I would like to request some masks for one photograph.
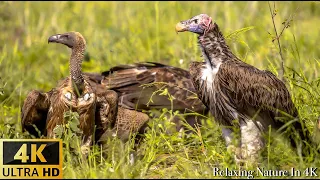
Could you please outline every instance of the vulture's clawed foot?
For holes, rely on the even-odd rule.
[[[234,159],[237,165],[240,165],[242,163],[241,148],[239,147],[237,147],[233,145],[228,145],[227,148],[227,152],[235,157],[234,158]]]
[[[87,140],[83,142],[80,147],[80,151],[83,158],[84,159],[86,159],[88,157],[90,150],[90,148],[92,144],[92,136],[90,136],[86,139]]]
[[[90,146],[83,145],[85,146],[81,146],[80,149],[82,158],[85,159],[88,157],[90,150]]]

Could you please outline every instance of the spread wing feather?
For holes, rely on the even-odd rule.
[[[183,111],[190,108],[191,109],[198,112],[206,109],[195,93],[195,89],[192,83],[190,75],[188,71],[179,68],[152,62],[148,62],[144,63],[138,63],[127,65],[123,65],[114,67],[109,70],[102,73],[105,77],[101,83],[105,85],[109,88],[119,93],[119,97],[120,105],[132,109],[150,109],[154,108],[158,109],[163,108],[171,108],[171,104],[167,96],[162,96],[158,94],[153,94],[156,90],[167,88],[169,93],[174,97],[174,109]],[[142,85],[153,83],[152,85],[142,87]],[[152,102],[149,101],[152,96]]]

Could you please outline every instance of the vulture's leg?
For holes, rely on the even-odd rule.
[[[233,131],[231,129],[227,128],[222,128],[222,135],[225,140],[227,147],[231,145],[233,138],[233,134],[232,136]]]
[[[234,153],[234,158],[237,163],[241,162],[240,161],[241,155],[240,143],[234,141],[238,139],[234,137],[234,133],[231,128],[223,127],[222,130],[222,135],[225,141],[227,147],[227,151],[230,152]]]
[[[271,127],[275,127],[276,125],[273,119],[272,115],[269,111],[257,110],[250,107],[246,109],[246,114],[249,114],[251,118],[250,119],[240,120],[241,145],[241,151],[242,157],[244,160],[248,160],[254,163],[258,161],[259,156],[259,152],[265,145],[266,144],[264,136],[267,135],[264,133],[268,132],[270,126]]]
[[[89,153],[89,149],[92,143],[92,135],[91,135],[87,137],[84,136],[82,141],[83,143],[81,145],[80,149],[83,159],[86,159]]]
[[[264,147],[264,143],[261,130],[260,129],[257,125],[261,125],[260,121],[254,122],[256,120],[247,119],[249,120],[244,121],[240,121],[241,144],[241,153],[242,159],[248,162],[253,163],[257,162],[259,155],[260,150]]]
[[[23,106],[22,107],[22,113],[21,117],[22,117],[21,123],[23,131],[27,130],[29,133],[37,137],[40,137],[45,132],[46,121],[49,108],[50,104],[51,90],[47,93],[42,93],[36,90],[32,90],[28,95],[24,102]],[[35,129],[33,125],[35,125],[40,132],[41,134],[40,136],[36,129]]]

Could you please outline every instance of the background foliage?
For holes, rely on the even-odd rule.
[[[277,74],[280,62],[277,45],[272,42],[274,31],[269,9],[268,2],[175,2],[170,2],[0,2],[0,138],[22,138],[28,136],[21,133],[20,120],[20,110],[27,93],[33,89],[48,91],[55,86],[59,80],[68,75],[68,59],[71,51],[61,45],[47,43],[48,37],[54,34],[75,31],[82,33],[87,40],[87,50],[86,59],[83,63],[83,72],[101,72],[115,65],[146,61],[154,61],[187,69],[190,61],[202,61],[195,34],[189,33],[176,34],[174,30],[176,23],[201,13],[206,13],[212,17],[227,38],[228,43],[233,52],[244,61],[261,69],[267,69]],[[187,137],[179,138],[177,133],[169,134],[164,132],[172,125],[165,115],[150,121],[151,127],[138,148],[136,162],[131,166],[128,153],[132,151],[133,142],[124,143],[112,138],[105,148],[105,157],[98,146],[91,153],[89,160],[83,160],[65,149],[64,178],[213,178],[212,167],[228,168],[238,168],[227,151],[222,140],[220,127],[210,118],[204,120],[208,124]],[[301,116],[307,121],[309,130],[312,131],[319,113],[320,97],[319,84],[320,52],[318,48],[320,37],[320,2],[276,2],[277,14],[275,18],[276,28],[280,31],[286,18],[293,14],[293,21],[280,38],[285,59],[287,84]],[[289,169],[294,166],[302,171],[306,168],[319,166],[319,160],[312,162],[301,162],[295,152],[289,148],[285,140],[276,138],[265,150],[261,166],[270,169]],[[68,137],[64,142],[68,144]],[[163,114],[168,113],[164,109]]]

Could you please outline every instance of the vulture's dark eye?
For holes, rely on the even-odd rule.
[[[194,23],[197,24],[198,23],[198,19],[193,20]]]

